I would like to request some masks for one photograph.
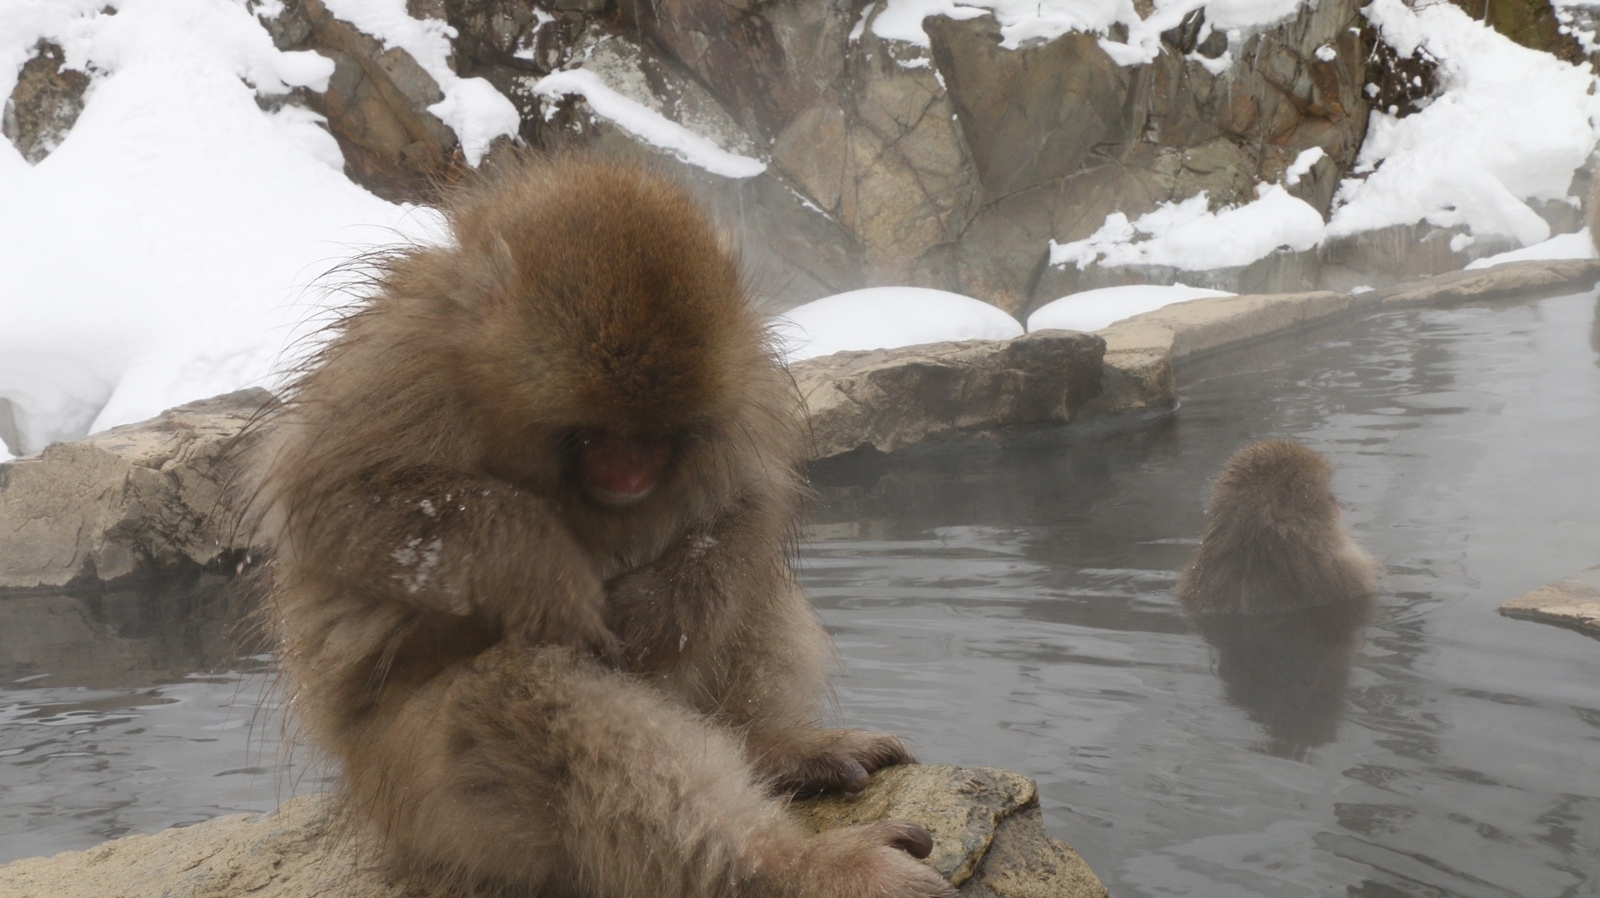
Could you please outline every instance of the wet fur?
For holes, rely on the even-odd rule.
[[[370,295],[342,316],[288,393],[257,464],[257,499],[275,555],[269,610],[295,715],[312,738],[338,760],[347,815],[377,833],[392,860],[463,886],[571,896],[911,896],[952,894],[943,879],[896,847],[916,843],[921,830],[894,822],[811,835],[785,813],[786,793],[859,787],[867,770],[912,759],[902,742],[889,735],[818,727],[831,648],[786,563],[800,491],[800,403],[743,291],[736,265],[688,194],[667,179],[614,162],[568,159],[520,162],[483,185],[458,193],[446,208],[453,244],[406,247],[376,259]],[[625,510],[596,505],[571,483],[571,434],[584,429],[674,435],[675,459],[654,493]]]
[[[1342,525],[1339,506],[1331,491],[1331,467],[1318,453],[1285,439],[1247,445],[1231,459],[1212,489],[1201,545],[1180,578],[1176,593],[1190,614],[1264,613],[1302,609],[1370,596],[1375,588],[1376,564]]]

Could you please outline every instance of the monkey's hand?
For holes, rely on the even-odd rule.
[[[753,761],[758,769],[774,779],[780,791],[806,795],[833,792],[857,793],[865,789],[873,772],[887,766],[916,763],[915,755],[899,738],[889,734],[864,730],[796,727],[779,733],[764,745],[752,746]]]
[[[507,638],[524,643],[551,643],[571,646],[605,658],[616,658],[621,644],[605,623],[605,592],[601,579],[553,506],[543,498],[494,479],[446,470],[415,469],[369,477],[328,497],[314,508],[305,536],[294,548],[307,575],[339,581],[344,588],[430,610],[480,619]]]
[[[934,845],[931,833],[917,824],[893,819],[876,823],[828,830],[810,839],[794,862],[784,867],[787,888],[777,894],[792,894],[806,898],[854,898],[868,894],[876,898],[956,898],[958,892],[935,869],[920,861],[931,855]]]

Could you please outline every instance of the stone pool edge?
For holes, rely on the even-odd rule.
[[[1382,309],[1433,306],[1511,297],[1538,298],[1588,290],[1600,281],[1600,259],[1519,261],[1483,269],[1457,272],[1352,295],[1321,291],[1278,294],[1248,294],[1190,300],[1122,320],[1096,332],[1106,343],[1101,395],[1085,406],[1092,416],[1113,416],[1174,407],[1179,396],[1174,364],[1290,333],[1348,315]]]

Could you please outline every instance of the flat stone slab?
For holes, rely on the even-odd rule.
[[[1600,640],[1600,564],[1559,581],[1544,586],[1502,604],[1498,609],[1499,613],[1508,617],[1551,624],[1578,631]]]
[[[227,816],[189,827],[118,839],[89,850],[21,860],[0,867],[0,896],[7,898],[115,898],[172,895],[187,898],[322,898],[442,898],[449,893],[389,874],[363,840],[335,825],[331,799],[321,793],[290,799],[272,814]],[[1074,850],[1045,833],[1032,780],[1000,769],[918,765],[881,771],[862,795],[797,802],[793,808],[816,830],[877,820],[889,815],[926,826],[936,839],[929,862],[974,898],[1106,898],[1106,889]]]

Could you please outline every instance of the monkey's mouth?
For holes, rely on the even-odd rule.
[[[664,474],[673,454],[673,440],[669,436],[657,434],[637,435],[596,432],[578,434],[575,465],[578,482],[585,494],[598,503],[614,507],[624,507],[641,501],[654,490]]]

